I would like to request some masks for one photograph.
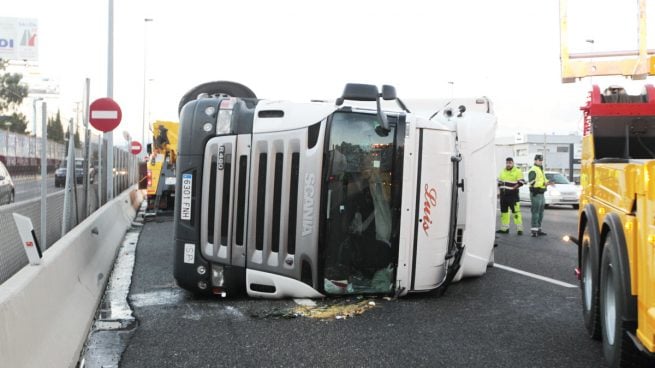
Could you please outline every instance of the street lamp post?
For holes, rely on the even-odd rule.
[[[146,110],[147,81],[147,45],[147,36],[148,24],[154,20],[151,18],[144,18],[144,36],[143,59],[143,89],[142,124],[142,146],[145,147],[146,145],[145,130],[147,117]]]
[[[12,124],[12,123],[8,121],[4,121],[3,125],[5,126],[6,132],[6,158],[8,164],[9,156],[9,128]]]
[[[33,115],[33,133],[34,137],[33,138],[34,158],[38,163],[38,155],[37,150],[38,145],[37,136],[37,103],[45,100],[41,97],[37,97],[32,99]],[[40,174],[37,172],[38,168],[38,164],[35,164],[35,178]],[[44,150],[47,148],[43,147],[41,148]],[[42,134],[43,136],[43,131]]]

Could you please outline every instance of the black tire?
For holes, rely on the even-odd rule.
[[[257,98],[254,92],[244,85],[238,83],[226,81],[215,81],[202,84],[195,87],[185,94],[180,101],[178,108],[178,114],[180,114],[183,107],[189,102],[197,99],[198,95],[205,93],[211,96],[225,95],[230,97],[251,98],[255,99]]]
[[[579,210],[579,204],[574,204],[573,203],[572,208],[577,210],[578,208]]]
[[[14,202],[15,200],[15,195],[14,191],[11,191],[9,195],[8,204],[10,204]]]
[[[607,364],[611,367],[641,367],[646,365],[645,357],[640,354],[627,332],[634,332],[634,321],[630,321],[630,316],[637,312],[625,310],[634,304],[629,302],[627,298],[632,298],[629,288],[630,280],[623,279],[630,276],[628,271],[623,268],[618,247],[625,246],[619,239],[619,235],[610,230],[606,235],[601,264],[600,291],[600,305],[603,347],[603,353]]]
[[[581,277],[580,281],[583,317],[585,326],[590,337],[597,340],[601,340],[601,332],[599,302],[599,257],[597,235],[594,231],[593,226],[586,224],[581,241],[580,258],[580,265]]]

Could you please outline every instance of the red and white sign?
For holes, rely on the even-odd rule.
[[[120,124],[122,117],[122,113],[118,104],[110,98],[101,98],[94,101],[89,107],[89,123],[96,129],[105,132],[109,132],[116,128]]]
[[[136,141],[132,141],[130,145],[130,149],[132,154],[137,155],[141,152],[142,148],[142,146],[140,142]]]

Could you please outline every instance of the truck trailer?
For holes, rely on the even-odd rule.
[[[195,293],[225,296],[244,292],[253,297],[273,298],[360,294],[404,296],[408,293],[436,290],[443,292],[449,284],[466,277],[483,275],[493,262],[496,211],[494,145],[496,120],[491,102],[486,98],[469,99],[470,105],[447,106],[429,116],[415,115],[396,95],[395,87],[348,83],[337,101],[294,102],[260,99],[248,88],[235,82],[210,82],[192,89],[180,101],[179,146],[176,171],[174,276],[179,286]]]

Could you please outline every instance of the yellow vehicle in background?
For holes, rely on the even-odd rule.
[[[572,239],[579,245],[579,267],[576,271],[581,283],[583,313],[585,325],[591,337],[602,340],[605,359],[610,367],[652,366],[655,352],[655,88],[648,84],[641,95],[628,95],[622,87],[611,86],[601,93],[598,86],[593,87],[588,103],[581,108],[584,113],[584,135],[582,145],[581,174],[581,191],[577,238]]]
[[[155,213],[159,210],[172,210],[174,206],[175,188],[175,167],[177,154],[179,123],[168,121],[156,121],[152,124],[153,140],[152,145],[148,145],[148,149],[149,157],[147,163],[147,196],[148,210]]]

